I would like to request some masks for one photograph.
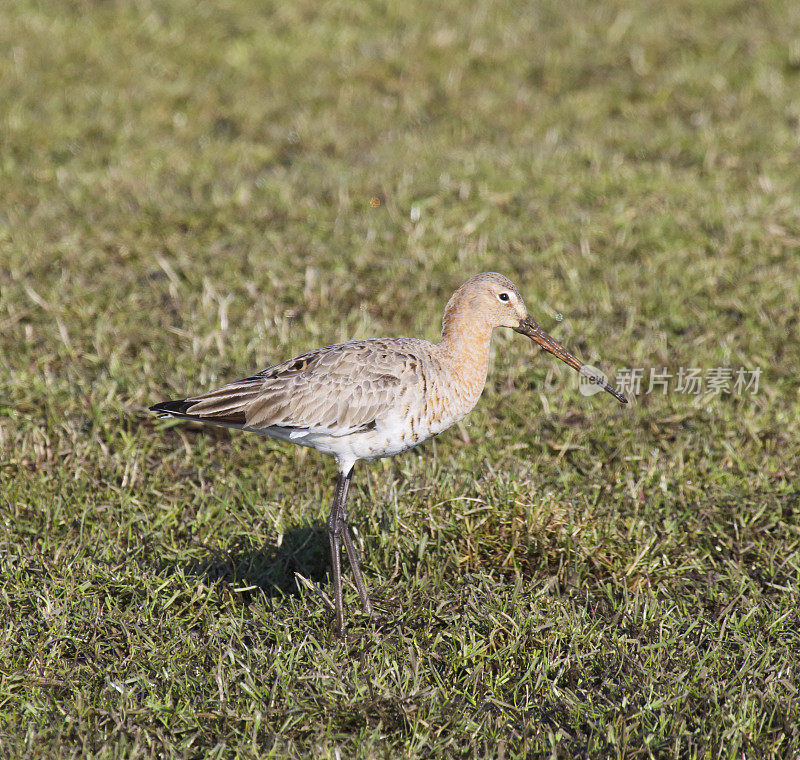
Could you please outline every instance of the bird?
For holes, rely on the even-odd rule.
[[[626,397],[608,383],[602,373],[585,364],[549,335],[530,315],[516,286],[504,275],[486,271],[471,277],[454,292],[445,308],[440,341],[435,344],[422,339],[404,337],[359,339],[318,348],[200,395],[155,404],[149,408],[163,418],[176,418],[249,431],[314,449],[335,457],[338,474],[327,526],[330,547],[336,635],[345,637],[345,620],[342,585],[341,546],[345,550],[365,614],[376,619],[348,522],[347,497],[356,462],[398,455],[439,434],[465,417],[476,406],[487,379],[491,338],[495,328],[509,328],[524,335],[626,405]]]

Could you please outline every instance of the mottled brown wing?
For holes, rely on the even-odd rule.
[[[344,435],[369,426],[393,408],[399,395],[408,393],[417,376],[418,364],[413,350],[398,351],[397,340],[377,339],[344,343],[315,350],[203,395],[186,399],[183,414],[188,417],[258,429],[276,427],[315,430],[333,435]],[[400,339],[404,348],[413,349],[411,339]]]

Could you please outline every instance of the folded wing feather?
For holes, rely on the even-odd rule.
[[[183,416],[216,423],[237,424],[256,430],[275,427],[320,431],[333,435],[345,435],[375,424],[380,417],[396,406],[398,395],[410,391],[419,366],[413,351],[400,353],[381,339],[350,342],[321,348],[266,369],[255,375],[229,384],[208,393],[186,399]]]

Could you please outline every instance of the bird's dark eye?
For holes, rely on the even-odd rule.
[[[498,296],[499,300],[504,301],[502,302],[507,302],[511,299],[510,298],[509,294],[505,292],[501,292]]]

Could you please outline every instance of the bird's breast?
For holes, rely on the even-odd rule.
[[[486,365],[472,364],[461,366],[456,365],[445,367],[428,384],[429,388],[423,407],[420,422],[428,427],[430,436],[441,432],[465,417],[476,405],[484,388],[487,369]]]

